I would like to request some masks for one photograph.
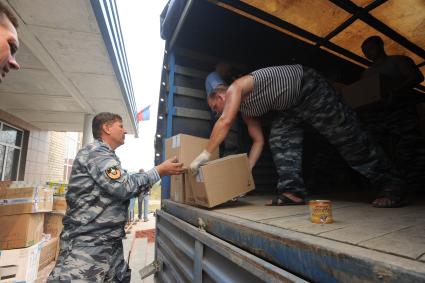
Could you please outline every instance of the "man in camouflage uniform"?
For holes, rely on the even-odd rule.
[[[61,235],[59,256],[54,269],[46,282],[69,282],[73,281],[86,282],[130,282],[130,270],[124,260],[123,253],[122,239],[125,235],[124,226],[127,219],[127,209],[130,199],[135,197],[147,190],[163,176],[182,173],[182,164],[170,159],[146,172],[131,175],[121,168],[120,161],[113,151],[124,143],[126,133],[120,116],[112,113],[100,113],[94,117],[92,124],[93,134],[95,141],[79,151],[74,162],[66,195],[66,199],[68,207],[63,220],[64,227]]]
[[[379,149],[369,141],[368,137],[360,128],[355,114],[342,100],[341,96],[325,79],[312,69],[299,65],[288,65],[265,68],[255,71],[237,80],[228,88],[219,87],[209,95],[208,102],[213,111],[222,113],[215,125],[206,149],[189,165],[195,174],[199,167],[209,160],[210,154],[225,138],[238,112],[241,112],[253,142],[249,155],[249,162],[252,169],[256,163],[264,146],[264,140],[260,117],[272,111],[277,112],[277,117],[272,123],[269,141],[279,176],[279,181],[277,186],[278,194],[268,205],[305,204],[306,190],[301,174],[303,131],[303,122],[311,125],[331,143],[336,147],[343,158],[348,162],[351,167],[365,176],[382,191],[372,204],[377,207],[396,207],[401,205],[404,195],[404,181],[399,178],[392,165],[381,153]]]
[[[389,195],[398,197],[400,192],[396,189],[404,186],[404,182],[399,177],[393,166],[379,148],[371,142],[365,132],[361,130],[355,113],[343,100],[342,95],[333,89],[325,79],[313,70],[305,68],[303,78],[304,82],[301,88],[301,94],[305,101],[288,111],[280,112],[272,123],[269,139],[270,146],[279,176],[278,188],[288,188],[297,196],[305,199],[306,191],[301,173],[303,145],[303,127],[299,127],[302,122],[310,124],[314,128],[337,148],[340,154],[351,167],[366,177],[374,184],[378,186],[387,186],[381,195]]]
[[[412,59],[403,55],[386,55],[383,40],[378,36],[371,36],[362,43],[363,54],[374,63],[363,73],[363,77],[379,75],[381,82],[381,100],[362,108],[358,112],[360,119],[364,124],[365,128],[376,142],[381,145],[387,154],[407,181],[410,190],[423,190],[425,186],[425,138],[421,133],[416,105],[425,102],[424,96],[412,90],[423,81],[424,77]]]

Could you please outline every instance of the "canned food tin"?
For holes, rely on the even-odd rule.
[[[332,210],[331,200],[312,200],[310,201],[309,202],[310,214],[311,222],[313,223],[322,224],[326,224],[333,223]]]

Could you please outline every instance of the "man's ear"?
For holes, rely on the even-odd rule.
[[[102,131],[108,135],[111,133],[110,126],[108,123],[104,123],[102,126]]]

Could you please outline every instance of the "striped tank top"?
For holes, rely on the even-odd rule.
[[[241,103],[240,108],[240,112],[246,116],[251,117],[258,117],[263,115],[270,111],[286,110],[295,104],[298,100],[300,95],[301,81],[303,74],[303,69],[301,65],[285,65],[281,66],[277,66],[260,69],[250,73],[253,77],[253,89]]]

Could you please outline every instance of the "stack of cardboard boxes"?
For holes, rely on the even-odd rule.
[[[218,149],[211,154],[210,162],[201,167],[198,174],[194,177],[188,169],[190,164],[205,148],[209,140],[184,134],[179,134],[166,140],[166,159],[176,156],[179,162],[182,162],[186,171],[183,175],[173,176],[171,178],[170,198],[174,201],[191,205],[196,205],[210,208],[226,202],[234,198],[253,190],[255,186],[246,154],[231,155],[224,158],[219,159]]]
[[[55,186],[48,186],[53,189],[53,211],[45,213],[44,226],[43,230],[46,235],[51,235],[47,237],[50,239],[45,242],[40,256],[39,271],[46,266],[51,262],[56,260],[59,252],[59,240],[61,232],[63,227],[62,222],[63,217],[65,214],[67,206],[65,196],[67,189],[66,184],[58,184]]]
[[[40,263],[46,265],[55,259],[57,253],[58,245],[57,235],[45,231],[45,226],[51,222],[49,216],[53,207],[53,190],[49,189],[45,186],[29,184],[22,182],[1,181],[0,184],[0,221],[1,225],[0,234],[0,282],[15,282],[19,281],[32,282],[37,278],[38,269]]]
[[[67,184],[63,183],[48,182],[47,184],[50,188],[54,190],[53,211],[56,212],[63,214],[65,213],[67,206],[66,202],[65,197],[67,190]]]

